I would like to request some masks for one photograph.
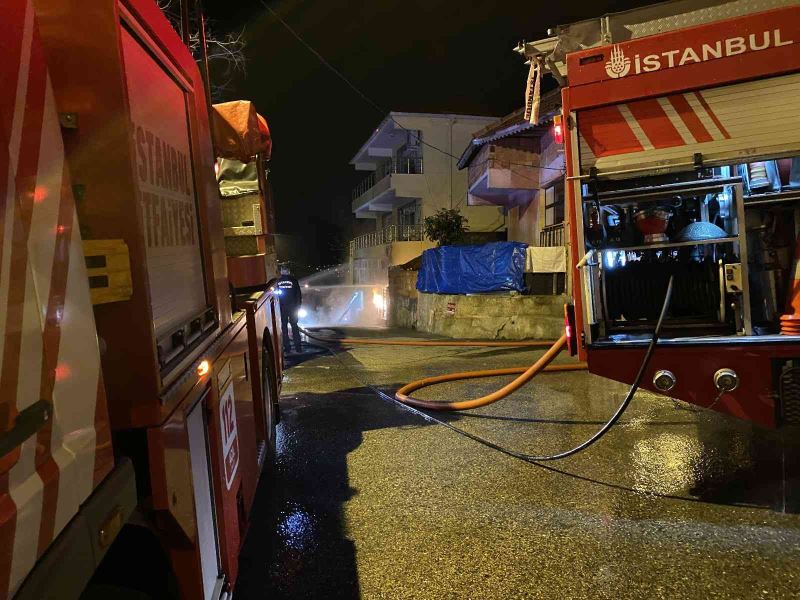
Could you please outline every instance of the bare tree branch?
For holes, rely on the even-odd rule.
[[[207,55],[210,66],[214,72],[211,84],[212,101],[224,101],[231,90],[234,79],[239,74],[246,74],[244,27],[239,33],[231,32],[221,34],[217,33],[217,24],[212,21],[206,21],[206,27]],[[157,4],[178,33],[181,29],[180,4],[178,0],[156,0]],[[188,47],[194,58],[199,61],[201,56],[200,39],[199,33],[195,32],[190,35]]]

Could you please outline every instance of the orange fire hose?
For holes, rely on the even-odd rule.
[[[395,398],[402,403],[419,408],[441,411],[454,411],[467,410],[488,405],[506,397],[526,384],[542,371],[558,372],[584,370],[588,368],[586,363],[555,365],[548,364],[566,347],[566,334],[554,342],[546,341],[513,342],[475,341],[404,341],[355,338],[327,339],[318,337],[304,330],[307,336],[321,341],[351,344],[394,345],[413,346],[459,346],[488,347],[536,347],[551,346],[531,367],[520,367],[462,372],[430,377],[410,382],[396,392]],[[490,377],[519,374],[521,375],[494,393],[470,400],[447,402],[422,400],[408,395],[412,392],[431,385],[458,380]]]
[[[310,338],[329,343],[353,344],[366,345],[385,345],[408,346],[427,346],[450,347],[548,347],[557,342],[544,340],[530,341],[487,341],[439,340],[399,340],[356,338],[324,338],[315,336],[304,330],[302,331]]]
[[[526,384],[542,371],[565,371],[586,370],[586,363],[559,365],[552,365],[548,364],[565,348],[567,339],[565,335],[558,340],[530,367],[499,369],[456,373],[426,378],[411,382],[398,390],[395,395],[396,400],[418,408],[442,411],[456,411],[473,409],[493,403],[506,397]],[[422,400],[408,395],[412,392],[431,385],[450,381],[504,375],[519,374],[521,375],[500,389],[487,395],[475,399],[447,402]]]

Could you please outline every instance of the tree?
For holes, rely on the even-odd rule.
[[[212,72],[210,88],[213,103],[227,100],[227,95],[230,89],[236,73],[246,74],[244,29],[237,33],[231,32],[220,34],[216,31],[216,23],[206,20],[206,42],[209,68]],[[179,34],[181,29],[180,6],[179,0],[156,0],[158,6]],[[195,60],[199,61],[201,56],[200,47],[200,37],[196,27],[190,26],[191,33],[188,47]]]
[[[438,246],[452,245],[463,242],[468,226],[468,219],[462,215],[458,209],[447,209],[443,208],[438,210],[435,214],[424,219],[423,227],[425,236],[430,240],[437,243]]]

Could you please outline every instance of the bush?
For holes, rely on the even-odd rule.
[[[468,220],[462,215],[458,209],[439,209],[435,214],[424,219],[423,228],[425,237],[434,242],[439,246],[454,245],[463,241],[467,230]]]

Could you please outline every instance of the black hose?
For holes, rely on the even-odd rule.
[[[533,461],[545,461],[562,459],[584,450],[602,438],[620,418],[630,404],[639,386],[650,361],[661,332],[662,325],[671,301],[674,275],[670,275],[669,281],[659,317],[651,340],[648,346],[638,372],[624,400],[606,424],[589,439],[572,449],[552,455],[532,455],[522,454],[527,459]]]

